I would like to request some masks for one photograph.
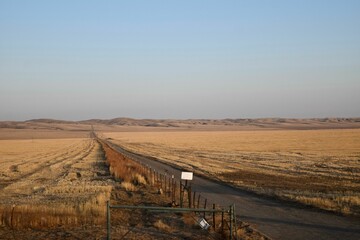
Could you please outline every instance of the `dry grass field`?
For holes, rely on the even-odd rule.
[[[360,215],[360,129],[337,130],[285,130],[241,131],[173,132],[108,132],[103,135],[127,149],[145,155],[155,157],[165,162],[176,165],[203,175],[233,184],[258,193],[295,201],[325,209],[348,214]]]
[[[45,228],[63,225],[94,224],[104,223],[106,201],[110,198],[112,186],[106,179],[107,169],[103,167],[103,157],[99,145],[94,139],[51,139],[21,140],[0,140],[0,149],[1,162],[0,169],[0,225],[9,226],[14,229],[27,228]]]

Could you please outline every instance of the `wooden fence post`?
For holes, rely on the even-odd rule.
[[[168,178],[168,197],[171,197],[172,195],[172,184],[170,176]]]
[[[238,239],[237,232],[237,226],[236,215],[235,208],[235,204],[233,204],[233,215],[234,223],[235,237],[236,240]]]
[[[164,175],[160,174],[160,188],[162,189],[163,188],[163,184],[162,177]]]
[[[183,194],[182,196],[183,193],[182,188],[183,188],[181,180],[180,181],[180,185],[179,183],[180,189],[180,206],[182,209],[183,205]]]
[[[156,183],[155,176],[155,172],[156,174],[155,170],[154,168],[152,177],[153,185],[154,186],[156,185],[155,181]]]
[[[174,202],[175,202],[175,191],[176,189],[174,181],[174,175],[172,175],[171,178],[171,201]]]
[[[150,185],[154,185],[152,183],[152,170],[150,166],[149,171],[149,179]]]
[[[193,207],[192,206],[192,194],[191,185],[189,185],[188,190],[188,194],[189,208]]]

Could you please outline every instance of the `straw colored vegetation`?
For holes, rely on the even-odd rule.
[[[155,157],[165,162],[179,166],[189,170],[263,194],[274,196],[322,208],[347,214],[360,214],[360,129],[349,129],[347,130],[312,130],[302,131],[298,130],[246,131],[223,132],[219,131],[197,132],[142,132],[104,133],[104,137],[111,138],[113,142],[122,146],[131,151],[145,155]]]
[[[6,226],[15,229],[31,228],[38,229],[53,227],[87,224],[99,224],[104,222],[106,201],[110,198],[112,183],[104,163],[104,157],[99,144],[94,140],[89,138],[85,139],[79,138],[75,139],[46,139],[24,140],[0,140],[0,226]]]
[[[146,170],[138,163],[130,159],[115,151],[111,148],[105,143],[101,143],[103,150],[104,150],[106,159],[111,175],[113,175],[116,180],[120,181],[124,188],[134,188],[134,185],[141,185],[139,184],[146,185],[147,183],[148,175]]]

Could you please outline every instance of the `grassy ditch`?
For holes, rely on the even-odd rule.
[[[100,142],[103,150],[105,154],[106,161],[106,165],[108,166],[110,173],[115,179],[117,181],[125,188],[131,190],[135,190],[137,185],[147,185],[149,181],[149,176],[148,172],[144,169],[142,165],[132,160],[117,152],[113,149],[107,144],[103,142]]]

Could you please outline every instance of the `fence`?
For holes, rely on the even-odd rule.
[[[117,205],[110,205],[109,200],[107,203],[107,240],[111,240],[111,215],[110,210],[111,208],[116,209],[129,209],[127,210],[135,209],[139,209],[151,211],[161,212],[182,213],[186,212],[201,213],[205,214],[206,213],[212,213],[213,217],[213,228],[216,225],[215,220],[215,213],[222,213],[221,225],[223,233],[225,231],[224,226],[225,228],[227,222],[230,224],[227,224],[229,232],[229,240],[237,239],[236,228],[235,206],[233,205],[229,206],[229,210],[220,209],[216,209],[182,208],[161,207],[145,206],[139,206]],[[228,214],[228,221],[224,218],[224,214]],[[235,238],[234,235],[234,229],[235,231]]]

